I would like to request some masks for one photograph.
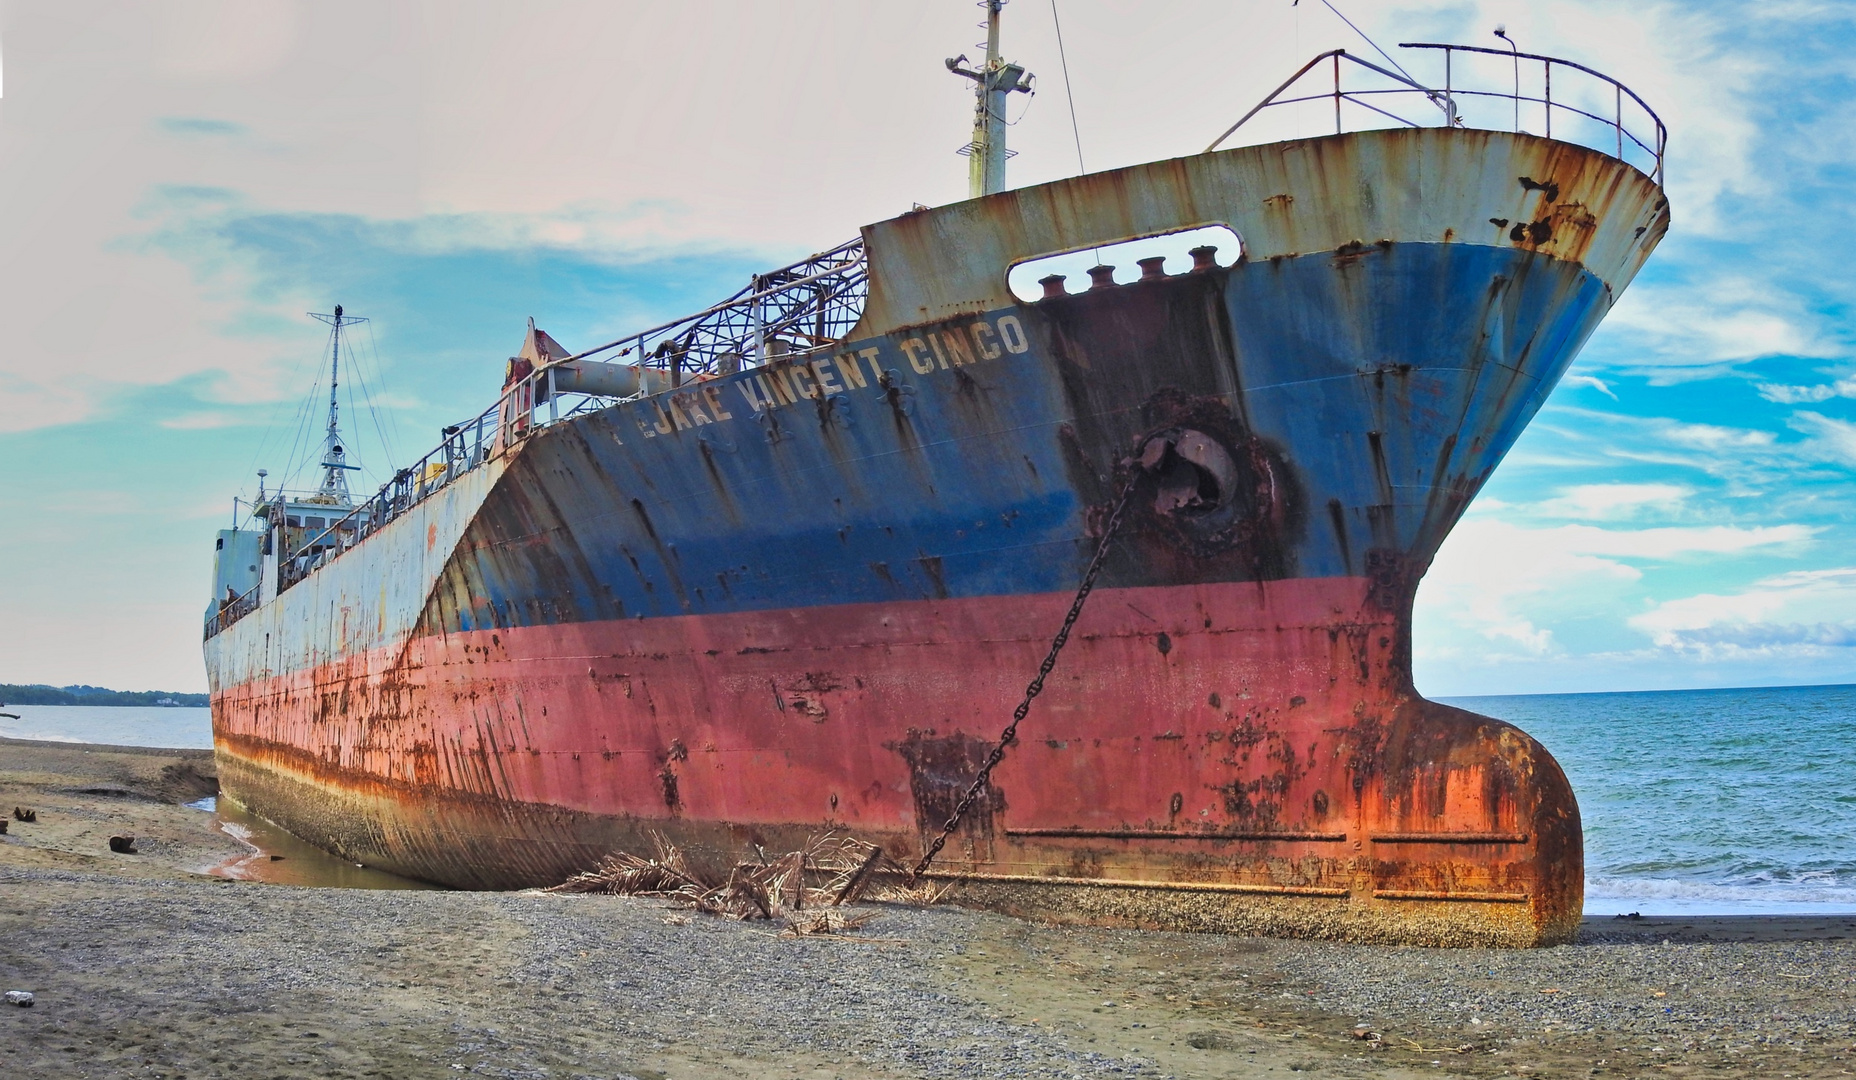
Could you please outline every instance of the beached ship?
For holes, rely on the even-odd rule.
[[[1661,123],[1628,88],[1573,63],[1527,54],[1501,51],[1495,91],[1465,77],[1490,50],[1416,45],[1446,73],[1436,86],[1346,52],[1323,53],[1239,123],[1284,105],[1332,118],[1332,133],[1206,153],[1004,191],[1003,101],[1029,77],[998,58],[995,35],[976,80],[973,198],[866,226],[859,239],[768,274],[710,310],[577,354],[532,325],[499,401],[371,497],[267,495],[251,527],[223,531],[205,645],[223,790],[240,804],[354,861],[464,888],[553,884],[615,850],[649,852],[656,833],[719,865],[833,829],[882,845],[906,865],[940,832],[1044,657],[1119,503],[1126,504],[1083,612],[1031,717],[930,871],[965,902],[1065,921],[1425,943],[1530,945],[1568,940],[1581,914],[1583,841],[1574,793],[1546,749],[1511,725],[1422,699],[1410,679],[1412,595],[1438,546],[1666,230]],[[1013,286],[1037,260],[1216,226],[1235,234],[1231,246],[1066,279],[1048,274],[1030,297]],[[332,419],[326,477],[343,464]],[[1350,131],[1355,114],[1399,123]]]

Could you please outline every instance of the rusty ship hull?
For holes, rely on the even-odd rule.
[[[1133,484],[1132,506],[1045,694],[936,868],[966,902],[1063,921],[1439,944],[1537,945],[1570,939],[1583,901],[1581,830],[1574,793],[1548,751],[1514,726],[1424,700],[1411,683],[1411,599],[1432,555],[1667,227],[1666,201],[1648,176],[1606,154],[1524,134],[1424,129],[1368,132],[1212,153],[1008,192],[866,227],[870,295],[855,329],[830,348],[598,409],[508,438],[492,457],[207,640],[216,742],[226,794],[295,833],[358,862],[468,889],[550,885],[615,850],[647,851],[656,832],[721,865],[831,828],[883,845],[907,863],[940,828],[1050,645],[1118,492]],[[1006,268],[1034,254],[1221,222],[1243,238],[1237,262],[1024,303],[1007,291]]]

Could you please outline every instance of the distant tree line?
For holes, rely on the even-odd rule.
[[[204,707],[210,704],[209,695],[158,691],[116,691],[88,685],[73,685],[60,688],[42,684],[0,684],[0,703],[22,705],[148,706],[167,704],[179,706]]]

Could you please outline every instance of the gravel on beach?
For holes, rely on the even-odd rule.
[[[32,1008],[0,1007],[0,1074],[10,1077],[495,1077],[518,1078],[904,1077],[1537,1076],[1844,1076],[1856,1074],[1856,917],[1589,920],[1578,945],[1534,951],[1410,949],[1044,926],[955,908],[876,905],[878,917],[855,936],[782,939],[771,926],[678,912],[655,900],[603,896],[317,889],[228,881],[195,873],[231,847],[204,812],[184,810],[158,791],[168,763],[0,742],[0,803],[33,802],[42,820],[0,837],[0,989],[34,992]],[[150,856],[90,850],[110,828],[154,837]]]

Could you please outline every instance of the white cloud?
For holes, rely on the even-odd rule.
[[[173,430],[211,430],[229,427],[242,426],[262,422],[262,418],[256,418],[241,414],[236,415],[222,412],[196,412],[169,417],[160,421],[160,426]]]
[[[1856,584],[1856,568],[1828,568],[1824,569],[1791,571],[1765,578],[1759,584],[1764,587],[1790,589],[1816,589],[1843,583]]]
[[[161,18],[154,20],[155,33],[149,45],[154,68],[164,75],[190,83],[231,82],[268,74],[282,66],[302,40],[302,8],[297,4],[246,0],[192,0],[167,6]]]
[[[1762,397],[1779,404],[1821,403],[1836,398],[1856,398],[1856,373],[1831,383],[1804,386],[1777,384],[1760,384],[1758,389]]]
[[[1629,625],[1646,634],[1660,647],[1713,656],[1792,652],[1815,653],[1827,649],[1856,647],[1856,567],[1786,573],[1769,577],[1740,592],[1728,594],[1703,593],[1663,602],[1629,620]]]
[[[1765,430],[1738,428],[1652,417],[1650,422],[1657,436],[1683,446],[1705,451],[1740,451],[1771,446],[1776,440],[1775,433]]]
[[[1794,414],[1790,422],[1793,427],[1811,435],[1809,445],[1819,452],[1820,459],[1856,466],[1856,423],[1828,417],[1812,411],[1802,410]]]
[[[1565,405],[1552,405],[1538,426],[1550,425],[1552,416],[1572,417],[1584,422],[1576,429],[1561,424],[1556,429],[1563,435],[1582,440],[1598,439],[1608,444],[1619,444],[1637,435],[1659,445],[1673,444],[1686,448],[1711,452],[1742,452],[1770,447],[1776,442],[1776,435],[1772,431],[1694,422],[1667,417],[1643,416]]]
[[[1776,66],[1771,58],[1743,47],[1726,21],[1692,4],[1645,2],[1623,5],[1605,1],[1542,3],[1484,0],[1459,25],[1457,40],[1485,43],[1491,27],[1504,22],[1525,51],[1572,58],[1618,78],[1650,103],[1672,132],[1666,178],[1677,227],[1692,235],[1715,232],[1724,224],[1718,207],[1730,194],[1758,192],[1766,183],[1755,157],[1760,131],[1753,110],[1756,88]],[[1523,64],[1523,92],[1530,73]],[[1563,92],[1556,75],[1555,96]]]
[[[1691,487],[1666,483],[1601,483],[1574,486],[1564,489],[1560,495],[1537,505],[1534,510],[1541,515],[1591,520],[1613,520],[1630,517],[1648,508],[1667,512],[1679,509],[1682,503],[1695,492]]]
[[[1589,375],[1572,374],[1564,376],[1561,381],[1561,385],[1593,388],[1615,401],[1619,399],[1606,381]]]
[[[1845,480],[1856,452],[1847,423],[1811,413],[1794,414],[1789,426],[1813,438],[1781,440],[1781,432],[1550,404],[1509,460],[1530,466],[1550,466],[1586,472],[1615,468],[1619,463],[1657,468],[1665,478],[1655,482],[1677,483],[1675,469],[1693,470],[1723,482],[1726,494],[1735,496],[1802,491],[1805,482]]]
[[[1532,530],[1526,540],[1531,544],[1547,544],[1573,554],[1636,559],[1666,559],[1701,554],[1731,554],[1753,549],[1804,544],[1822,530],[1814,526],[1787,524],[1774,526],[1739,527],[1722,525],[1685,527],[1677,526],[1630,530],[1609,530],[1587,525],[1567,525],[1545,530]]]
[[[1641,580],[1643,571],[1624,560],[1652,561],[1792,548],[1805,544],[1821,530],[1796,524],[1746,528],[1728,526],[1672,527],[1626,530],[1575,524],[1532,530],[1508,522],[1470,517],[1447,538],[1421,588],[1420,601],[1428,623],[1454,625],[1491,641],[1510,640],[1532,655],[1546,654],[1555,648],[1551,631],[1538,625],[1541,620],[1534,608],[1563,602],[1568,597],[1591,597]]]
[[[1607,327],[1636,346],[1630,353],[1635,370],[1686,367],[1720,369],[1739,362],[1770,356],[1832,358],[1847,355],[1849,348],[1837,337],[1834,320],[1809,308],[1803,297],[1774,289],[1770,281],[1741,276],[1724,276],[1678,284],[1648,283],[1628,289],[1607,317]]]
[[[479,211],[464,213],[430,213],[407,219],[363,219],[356,222],[381,249],[401,254],[442,255],[481,251],[534,252],[538,250],[571,251],[586,257],[620,262],[739,251],[743,245],[687,204],[674,199],[650,199],[619,207],[586,201],[547,211],[525,212]],[[830,242],[851,239],[854,227]]]
[[[27,360],[62,342],[86,353],[92,392],[254,367],[214,289],[148,252],[108,254],[154,185],[215,187],[277,213],[337,213],[401,228],[406,244],[432,251],[476,245],[594,252],[820,249],[908,206],[963,197],[964,89],[937,61],[971,41],[970,5],[813,5],[413,2],[364,20],[312,5],[201,0],[108,12],[20,5],[8,10],[9,90],[35,107],[7,114],[8,153],[0,161],[0,205],[33,209],[0,225],[0,249],[33,252],[0,281],[0,369],[13,377],[12,413],[49,418],[70,412]],[[1078,117],[1090,166],[1099,169],[1191,152],[1316,50],[1360,44],[1343,24],[1311,5],[1166,4],[1133,21],[1113,5],[1080,0],[1064,12]],[[1502,21],[1532,49],[1574,57],[1626,79],[1681,130],[1671,182],[1689,230],[1721,193],[1754,184],[1749,88],[1765,68],[1733,48],[1720,18],[1670,3],[1447,1],[1353,12],[1380,41],[1481,37]],[[1047,88],[1013,132],[1015,185],[1069,175],[1076,161],[1048,13],[1024,4],[1006,14],[1010,54],[1043,76]],[[1157,117],[1150,106],[1155,62],[1163,65],[1170,100],[1189,104]],[[1437,56],[1393,49],[1422,78],[1442,73]],[[163,327],[160,364],[136,353],[151,324]],[[702,63],[693,69],[687,50],[640,44],[702,41]],[[839,91],[820,94],[814,74],[826,71]]]

